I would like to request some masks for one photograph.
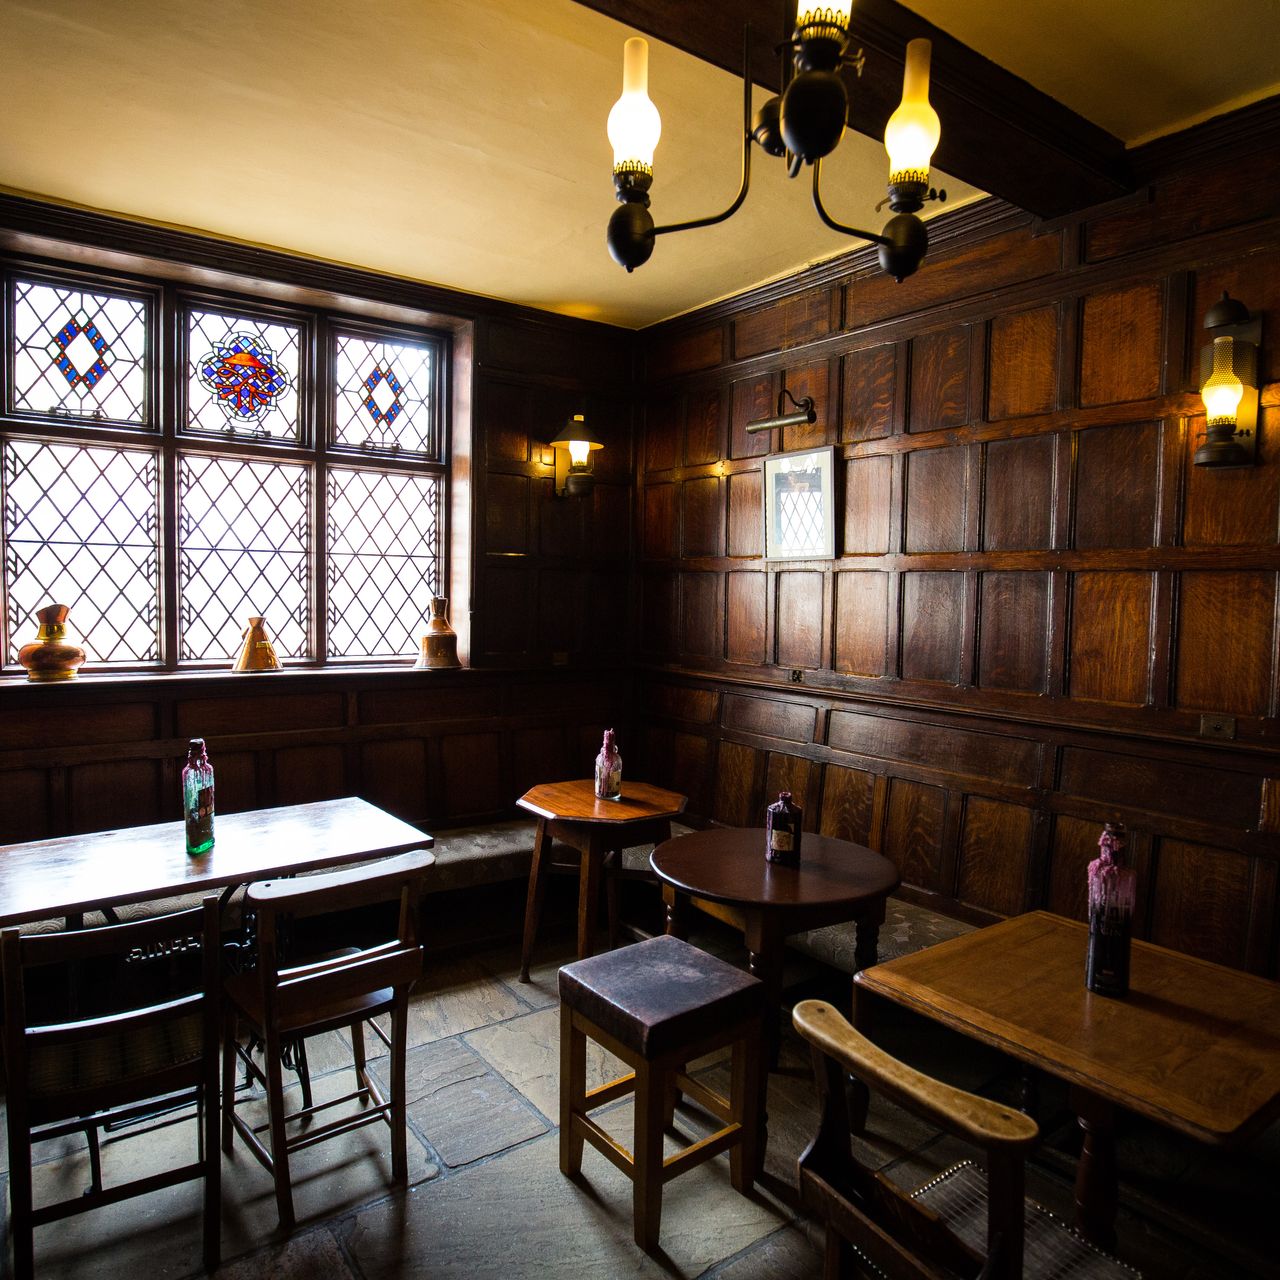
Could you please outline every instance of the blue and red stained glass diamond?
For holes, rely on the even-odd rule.
[[[402,388],[391,369],[376,368],[365,378],[366,396],[364,404],[375,425],[391,426],[404,408],[399,399]]]
[[[66,321],[46,347],[56,367],[70,386],[83,395],[93,388],[107,374],[109,343],[93,322],[82,311]]]
[[[217,404],[232,426],[238,423],[260,423],[275,406],[281,394],[290,387],[290,379],[277,365],[275,353],[256,335],[238,333],[215,345],[198,363],[199,381],[213,393]]]

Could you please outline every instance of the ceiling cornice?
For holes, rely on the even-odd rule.
[[[858,0],[853,13],[851,42],[869,53],[861,78],[851,84],[848,127],[879,140],[886,120],[900,100],[905,46],[911,38],[926,37],[934,41],[930,97],[943,122],[943,139],[934,158],[936,167],[1039,217],[1058,217],[1125,194],[1131,186],[1124,146],[1118,139],[892,0]],[[690,5],[681,0],[578,0],[590,8],[733,73],[742,73],[742,28],[749,22],[757,34],[752,57],[752,79],[775,92],[780,86],[780,69],[772,45],[789,34],[784,13],[795,9],[776,0],[728,0],[715,6]]]

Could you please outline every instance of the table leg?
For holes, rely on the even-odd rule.
[[[529,969],[540,917],[545,886],[550,860],[551,839],[547,831],[547,819],[539,818],[537,824],[530,873],[525,915],[519,981],[526,983],[530,981]]]
[[[1118,1179],[1116,1159],[1113,1104],[1078,1086],[1071,1089],[1071,1103],[1077,1114],[1079,1124],[1085,1135],[1078,1165],[1075,1189],[1076,1226],[1087,1240],[1108,1251],[1115,1248],[1115,1219],[1118,1202]]]
[[[687,941],[688,925],[688,913],[687,904],[681,900],[674,887],[665,883],[662,890],[665,909],[665,934]]]
[[[766,1007],[764,1031],[764,1046],[770,1070],[777,1070],[779,1056],[783,951],[783,938],[771,925],[771,917],[767,915],[749,915],[744,921],[744,940],[748,949],[748,964],[750,972],[764,983]]]
[[[878,961],[878,935],[885,918],[885,906],[882,900],[855,921],[855,969],[860,970],[874,966]]]
[[[606,852],[604,863],[604,872],[607,913],[609,949],[616,949],[618,945],[619,927],[619,884],[622,872],[622,852],[620,848]]]
[[[577,946],[577,955],[580,960],[595,954],[595,935],[596,917],[599,910],[600,884],[605,853],[593,837],[588,843],[588,848],[580,852]]]

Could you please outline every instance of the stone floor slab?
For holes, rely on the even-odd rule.
[[[716,1280],[819,1280],[823,1273],[823,1233],[821,1228],[807,1223],[799,1223],[779,1229],[716,1271]]]
[[[518,1016],[527,1011],[506,986],[476,961],[468,959],[441,963],[428,962],[425,975],[414,991],[409,1004],[408,1045],[414,1047]],[[386,1053],[385,1047],[378,1042],[370,1046],[370,1055]],[[384,1029],[388,1029],[389,1018],[379,1020]]]
[[[284,1244],[250,1254],[218,1269],[218,1280],[311,1280],[353,1280],[353,1274],[339,1245],[329,1229],[323,1227],[291,1239]]]

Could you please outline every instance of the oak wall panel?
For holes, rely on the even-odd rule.
[[[1026,892],[1026,878],[1032,830],[1032,810],[971,795],[965,801],[958,868],[956,896],[965,903],[1005,915],[1018,914],[1022,909]]]
[[[689,331],[657,335],[649,348],[648,363],[649,376],[656,379],[715,367],[724,359],[725,350],[723,325],[715,324]]]
[[[722,594],[722,575],[716,573],[690,572],[680,574],[681,588],[682,652],[690,655],[715,658],[722,656],[723,643],[724,605]]]
[[[727,693],[723,700],[722,721],[724,729],[773,737],[796,743],[809,743],[814,739],[815,713],[813,706],[804,703]]]
[[[1187,546],[1276,545],[1280,520],[1280,411],[1261,409],[1258,436],[1259,466],[1238,469],[1197,467],[1191,460],[1204,429],[1204,418],[1191,419],[1186,436],[1186,496],[1182,539]]]
[[[1265,715],[1268,704],[1271,657],[1271,638],[1275,606],[1275,574],[1266,572],[1209,572],[1186,572],[1181,575],[1176,678],[1176,699],[1178,707],[1252,715]]]
[[[1069,693],[1074,698],[1135,706],[1146,703],[1152,581],[1150,572],[1082,572],[1073,575],[1069,653]]]
[[[407,738],[390,741],[362,743],[360,754],[361,763],[362,797],[408,821],[421,820],[429,811],[427,788],[426,743],[422,738]]]
[[[487,656],[506,656],[526,653],[530,646],[529,619],[533,614],[536,597],[536,576],[520,566],[489,565],[484,572],[479,632],[482,637],[482,653]]]
[[[875,774],[864,771],[828,763],[824,773],[820,832],[824,835],[847,840],[872,848],[875,781]]]
[[[672,735],[671,766],[672,788],[688,797],[688,807],[693,813],[702,814],[709,812],[712,800],[712,788],[713,772],[710,766],[711,744],[706,737],[677,732]]]
[[[1044,435],[991,442],[985,446],[982,545],[985,550],[1017,550],[1046,548],[1051,545],[1054,483],[1054,438]]]
[[[756,763],[760,753],[750,747],[722,740],[719,746],[715,783],[715,798],[713,814],[716,821],[726,826],[741,827],[761,825],[764,819],[757,803],[755,777]]]
[[[906,551],[913,554],[935,551],[952,551],[964,549],[968,487],[967,483],[969,450],[961,448],[919,450],[908,454],[906,460]]]
[[[529,460],[530,444],[529,429],[531,424],[530,391],[527,385],[489,380],[483,386],[477,398],[476,413],[484,437],[487,462],[511,461],[526,464]]]
[[[887,669],[887,635],[890,574],[859,571],[841,573],[836,576],[835,670],[851,674],[872,677],[885,676]]]
[[[727,554],[732,557],[758,557],[763,555],[763,525],[762,472],[758,470],[733,474],[727,478],[729,531]]]
[[[823,625],[823,574],[815,572],[788,571],[777,574],[777,664],[789,668],[815,669],[824,666],[822,647]]]
[[[1147,892],[1152,901],[1150,941],[1166,946],[1173,946],[1210,961],[1243,968],[1247,957],[1248,932],[1240,913],[1240,904],[1249,900],[1252,876],[1252,859],[1232,851],[1171,840],[1162,840],[1158,851],[1154,886]]]
[[[491,688],[473,690],[458,688],[433,688],[430,684],[395,690],[369,690],[358,695],[357,702],[360,723],[366,725],[387,725],[500,715],[502,708],[501,691]]]
[[[255,725],[268,724],[277,730],[307,730],[342,726],[345,718],[344,701],[340,694],[311,694],[299,695],[262,693],[256,686],[251,694],[247,689],[244,698],[196,698],[178,703],[175,712],[177,734],[181,737],[229,735],[251,731]]]
[[[787,451],[820,447],[835,440],[837,433],[829,390],[829,369],[825,361],[790,370],[784,376],[783,385],[798,402],[806,398],[813,399],[816,421],[812,424],[801,424],[784,428],[782,432],[782,450]],[[790,401],[785,406],[790,409]]]
[[[908,429],[914,433],[961,426],[968,421],[968,380],[970,364],[970,330],[964,328],[923,335],[914,339],[911,345],[911,369]]]
[[[896,346],[885,345],[847,354],[841,360],[843,391],[840,440],[851,442],[881,439],[893,434],[898,361]]]
[[[726,659],[731,662],[763,665],[768,661],[766,620],[768,576],[760,571],[731,572],[727,576],[727,612]]]
[[[1057,405],[1059,328],[1057,308],[1049,306],[996,316],[991,323],[989,341],[988,415],[992,421],[1049,412]]]
[[[75,712],[74,741],[85,746],[114,742],[147,740],[154,734],[156,728],[154,707],[145,702],[126,701],[104,706],[77,706]],[[51,714],[48,706],[7,708],[0,718],[0,750],[59,748],[68,742],[68,727],[62,716]],[[199,710],[194,717],[184,720],[177,730],[181,736],[204,736],[203,728],[191,726],[198,720]],[[92,678],[91,674],[78,677],[79,681],[88,683]],[[57,689],[49,689],[52,694],[57,697]]]
[[[160,788],[161,772],[158,761],[147,759],[103,761],[75,766],[68,770],[68,788],[70,828],[73,833],[92,832],[180,819],[182,815],[180,786],[176,784],[170,796],[162,796]]]
[[[282,804],[303,804],[326,799],[344,792],[345,768],[342,748],[336,745],[296,746],[275,753],[276,791],[278,802]]]
[[[882,554],[888,552],[890,545],[892,506],[892,460],[887,454],[848,460],[845,470],[845,512],[843,554]]]
[[[713,462],[722,457],[724,448],[724,430],[723,393],[718,386],[690,393],[687,400],[684,460],[685,465],[692,466]]]
[[[731,388],[730,431],[729,458],[746,458],[767,455],[770,451],[770,432],[748,433],[745,428],[750,422],[773,416],[776,412],[778,380],[776,374],[769,373],[733,382]]]
[[[709,724],[716,721],[720,698],[714,691],[704,688],[650,681],[641,686],[640,699],[648,711],[653,715],[694,724]]]
[[[1051,846],[1047,896],[1045,906],[1049,911],[1079,920],[1087,920],[1087,873],[1089,863],[1099,856],[1100,823],[1060,814],[1054,820]]]
[[[485,549],[492,553],[521,554],[529,550],[530,479],[526,476],[491,473],[487,479],[487,500],[485,506]]]
[[[1270,243],[1261,251],[1203,267],[1196,272],[1192,314],[1193,320],[1194,349],[1206,341],[1209,335],[1202,327],[1204,316],[1225,290],[1245,304],[1253,314],[1260,314],[1263,322],[1263,343],[1259,350],[1259,377],[1268,383],[1280,380],[1280,343],[1274,341],[1280,327],[1280,247]],[[1280,168],[1280,155],[1258,156],[1258,164],[1274,171]],[[1193,374],[1199,371],[1198,348],[1192,351]],[[1255,171],[1250,173],[1250,185],[1260,179]]]
[[[1081,330],[1080,402],[1083,407],[1154,398],[1161,390],[1164,291],[1162,281],[1151,281],[1089,295],[1084,301]]]
[[[1152,422],[1086,429],[1076,433],[1075,547],[1082,549],[1149,547],[1153,541],[1158,498],[1159,466],[1159,427]]]
[[[959,683],[964,609],[964,576],[958,573],[938,572],[910,572],[902,574],[902,645],[901,666],[903,679]]]
[[[717,557],[723,554],[724,530],[723,506],[720,495],[721,481],[714,476],[684,481],[680,486],[683,508],[682,531],[682,554],[686,557]]]
[[[941,850],[948,794],[941,788],[894,778],[889,782],[888,813],[883,853],[895,865],[904,883],[939,894],[948,890],[941,883]]]
[[[775,305],[740,316],[733,323],[733,348],[735,358],[741,359],[806,344],[833,331],[835,327],[833,300],[830,289],[819,289],[795,295]]]
[[[678,583],[676,574],[664,572],[648,572],[641,576],[642,597],[641,610],[641,646],[656,656],[673,656],[675,652],[678,609],[677,597]]]
[[[806,801],[809,789],[811,772],[818,767],[807,759],[780,752],[770,752],[768,756],[765,787],[765,798],[768,804],[773,803],[781,792],[789,792],[798,806],[802,808],[802,830],[817,831],[817,813]]]
[[[643,554],[647,559],[671,559],[675,554],[677,525],[676,520],[676,507],[677,485],[668,483],[655,484],[649,483],[643,488]]]
[[[51,834],[52,828],[50,817],[47,774],[44,770],[16,769],[5,772],[0,779],[0,844],[14,843],[45,838]]]
[[[543,556],[581,558],[584,552],[584,526],[588,510],[598,517],[597,530],[611,528],[626,530],[626,520],[617,523],[617,511],[611,509],[610,495],[619,494],[618,486],[595,483],[590,501],[555,499],[553,495],[554,480],[534,481],[534,501],[537,505],[538,547]],[[489,551],[501,551],[499,547],[489,546]],[[510,548],[522,552],[525,548]]]
[[[474,733],[446,735],[440,742],[444,795],[440,798],[439,807],[449,816],[460,817],[499,810],[512,803],[513,798],[505,793],[503,771],[494,765],[501,759],[501,739],[498,733],[478,732]]]
[[[1046,633],[1049,605],[1049,575],[1045,573],[1010,572],[988,572],[980,575],[980,598],[981,622],[978,652],[978,682],[980,686],[1034,693],[1043,692],[1046,678]]]
[[[541,726],[514,730],[510,736],[512,763],[512,799],[516,798],[540,783],[559,781],[589,773],[586,760],[571,763],[566,759],[564,728],[558,725],[553,727]]]
[[[643,450],[645,470],[650,473],[668,470],[675,466],[679,458],[684,412],[683,396],[678,395],[656,396],[649,401],[646,410]]]
[[[219,814],[252,810],[265,805],[260,775],[260,753],[248,752],[218,751],[215,770],[216,790],[216,809]]]

